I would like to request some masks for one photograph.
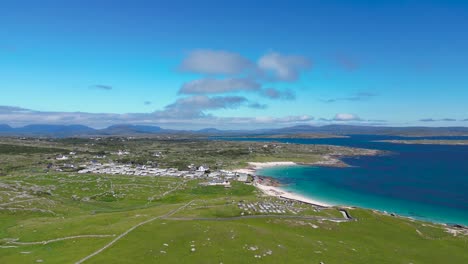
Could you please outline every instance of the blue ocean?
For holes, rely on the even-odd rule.
[[[348,205],[374,209],[434,222],[468,225],[468,146],[444,145],[411,145],[375,142],[377,140],[400,139],[413,139],[407,137],[403,138],[386,136],[353,135],[348,138],[324,139],[274,139],[274,141],[304,144],[325,144],[366,148],[390,151],[391,155],[367,157],[346,158],[342,159],[353,167],[346,168],[338,168],[306,166],[269,168],[258,172],[261,175],[274,177],[283,184],[285,189],[328,203],[338,205]],[[272,141],[272,139],[228,139],[224,140]],[[434,137],[433,139],[468,139],[468,137]]]

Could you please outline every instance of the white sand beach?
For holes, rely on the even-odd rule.
[[[249,166],[247,168],[234,170],[236,171],[235,172],[251,174],[255,175],[255,172],[260,169],[272,167],[283,166],[293,166],[298,165],[297,163],[289,161],[281,161],[279,162],[248,162]]]
[[[297,163],[289,161],[283,161],[279,162],[249,162],[249,165],[253,166],[256,169],[261,169],[270,167],[285,166],[293,166],[297,165]]]
[[[323,202],[308,198],[304,196],[289,192],[283,190],[279,187],[268,186],[257,183],[253,185],[267,195],[278,197],[282,197],[303,202],[317,205],[325,207],[329,207],[333,205],[331,205]]]
[[[301,195],[286,191],[278,187],[263,185],[255,181],[254,186],[260,190],[265,194],[270,196],[281,197],[285,198],[313,204],[325,207],[330,207],[331,205],[326,203],[309,198]],[[288,166],[295,166],[299,164],[289,161],[279,161],[277,162],[248,162],[249,166],[247,168],[235,170],[235,172],[244,173],[255,175],[257,170],[267,168],[273,167]]]

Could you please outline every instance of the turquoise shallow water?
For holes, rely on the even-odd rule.
[[[423,220],[445,223],[454,223],[468,225],[468,146],[416,145],[408,145],[372,142],[381,139],[391,139],[395,137],[363,136],[353,136],[347,139],[311,139],[277,140],[285,142],[307,144],[329,144],[377,149],[391,151],[393,155],[370,157],[347,158],[343,160],[354,167],[348,168],[332,168],[303,166],[270,168],[261,170],[259,174],[276,178],[285,185],[285,189],[319,200],[333,204],[350,205],[390,212]]]
[[[344,183],[340,184],[332,184],[340,178],[339,174],[346,174],[347,168],[338,170],[345,170],[341,172],[332,172],[327,168],[297,166],[299,167],[280,167],[264,169],[258,172],[261,175],[270,176],[277,179],[282,183],[286,185],[281,188],[330,204],[337,205],[349,205],[380,210],[390,212],[423,220],[444,223],[456,223],[468,225],[468,215],[466,210],[454,208],[439,206],[433,204],[413,201],[406,199],[383,194],[376,194],[372,191],[362,191],[362,188],[356,189],[345,187],[347,180],[341,179]],[[326,179],[323,177],[332,177],[335,179]],[[391,184],[385,183],[381,183],[382,185]]]

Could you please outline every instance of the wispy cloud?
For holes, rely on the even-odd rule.
[[[40,111],[25,109],[20,107],[0,106],[0,124],[4,123],[14,126],[21,126],[29,124],[82,124],[98,128],[116,124],[131,124],[162,125],[173,128],[189,128],[218,127],[240,129],[249,128],[254,128],[259,126],[270,127],[274,127],[290,125],[312,121],[313,117],[307,115],[278,117],[261,116],[255,117],[218,117],[207,113],[204,111],[225,108],[236,108],[242,106],[254,108],[262,107],[262,105],[254,102],[249,102],[246,98],[238,97],[219,97],[209,98],[202,96],[194,96],[196,97],[182,98],[160,110],[150,113],[130,113],[124,114],[102,113]]]
[[[295,95],[293,91],[289,89],[263,88],[260,83],[248,78],[231,78],[223,79],[205,78],[191,81],[183,84],[178,93],[180,94],[195,95],[202,95],[223,94],[243,91],[244,92],[254,92],[265,98],[279,100],[295,100]]]
[[[288,89],[284,90],[281,90],[273,88],[267,88],[262,90],[261,91],[261,95],[270,99],[290,100],[294,100],[296,98],[294,93],[293,91]]]
[[[268,106],[266,104],[262,104],[257,102],[252,102],[254,103],[250,103],[248,106],[249,108],[258,109],[266,109]]]
[[[343,53],[339,53],[334,56],[334,59],[338,65],[348,71],[353,71],[358,69],[360,65],[359,64],[357,60],[349,55]]]
[[[241,107],[246,107],[258,109],[262,109],[266,106],[257,102],[251,102],[247,98],[239,96],[222,96],[210,97],[198,95],[194,96],[181,98],[163,108],[163,109],[148,113],[128,113],[124,114],[104,113],[69,112],[38,111],[19,107],[9,106],[0,106],[0,124],[4,123],[14,126],[21,126],[29,124],[82,124],[98,128],[116,124],[162,125],[169,128],[188,128],[221,127],[227,129],[239,129],[265,127],[278,127],[302,124],[314,124],[314,117],[310,115],[295,115],[279,117],[264,116],[250,117],[221,117],[208,113],[212,110],[223,109],[235,109]],[[380,125],[386,121],[380,120],[368,120],[362,119],[355,114],[343,113],[338,113],[333,118],[329,119],[322,118],[318,119],[318,123],[326,123],[330,124],[335,123]]]
[[[292,55],[285,55],[275,52],[270,52],[261,57],[258,61],[258,66],[261,71],[268,77],[270,81],[289,81],[287,82],[295,81],[299,78],[299,74],[303,71],[307,70],[311,68],[312,64],[310,60],[302,56]]]
[[[426,118],[418,120],[421,122],[441,122],[439,121],[446,122],[452,122],[457,121],[457,119],[449,118],[436,119],[432,118]]]
[[[216,110],[242,108],[265,109],[267,105],[247,97],[252,94],[271,100],[295,100],[295,91],[286,87],[278,88],[270,86],[275,82],[286,82],[291,83],[299,80],[302,73],[310,69],[312,64],[308,58],[297,55],[282,54],[278,52],[269,52],[256,59],[249,59],[235,52],[210,50],[194,50],[180,64],[179,69],[183,72],[188,72],[203,75],[196,79],[185,83],[180,87],[177,98],[171,103],[162,108],[149,113],[128,113],[124,114],[104,113],[69,112],[39,111],[11,106],[0,106],[0,123],[7,123],[15,126],[35,123],[60,124],[81,124],[99,127],[120,123],[139,124],[163,124],[191,126],[202,125],[222,125],[231,126],[237,124],[244,124],[249,126],[258,124],[275,126],[300,122],[312,122],[313,117],[306,115],[279,117],[220,117],[213,115]],[[111,85],[99,83],[89,86],[90,89],[109,91],[115,89]],[[144,105],[151,105],[152,101],[144,101]]]
[[[239,107],[243,105],[247,105],[250,103],[248,99],[244,97],[240,96],[221,96],[211,97],[200,95],[182,98],[177,100],[173,103],[166,106],[164,110],[154,112],[153,114],[158,117],[165,118],[183,118],[202,117],[206,115],[205,112],[206,110],[229,109],[234,109]]]
[[[19,107],[13,106],[0,106],[0,114],[6,114],[19,113],[30,112],[31,110]]]
[[[299,115],[301,116],[296,116],[276,117],[257,117],[253,119],[258,123],[268,123],[266,124],[280,123],[282,124],[287,123],[291,124],[292,123],[300,123],[309,122],[314,120],[314,117],[313,117],[309,115]]]
[[[346,122],[346,124],[365,125],[381,125],[388,122],[385,120],[367,119],[363,119],[358,116],[353,114],[343,113],[338,113],[340,114],[336,114],[333,118],[319,118],[318,121],[322,123],[333,124]]]
[[[350,96],[344,97],[339,97],[326,99],[322,99],[319,101],[326,103],[334,103],[340,101],[366,101],[379,95],[374,93],[368,92],[359,92]]]
[[[363,120],[358,116],[353,114],[345,113],[337,113],[333,119],[333,121],[358,121]]]
[[[387,120],[377,119],[368,119],[370,120],[366,120],[369,122],[378,124],[381,123],[379,124],[383,123],[387,123],[388,122]]]
[[[191,52],[188,55],[182,62],[179,67],[180,71],[210,75],[235,75],[244,74],[252,78],[265,78],[269,81],[281,81],[292,82],[298,79],[301,72],[310,69],[312,64],[310,60],[304,56],[294,55],[287,55],[276,52],[270,52],[263,55],[255,62],[237,53],[221,50],[198,49]]]
[[[91,89],[104,90],[112,90],[113,88],[113,87],[109,85],[98,84],[90,86]]]
[[[302,72],[310,68],[311,64],[310,60],[302,56],[294,55],[286,55],[275,52],[270,52],[262,56],[255,62],[248,59],[237,53],[215,50],[195,50],[188,55],[182,62],[178,69],[183,71],[207,75],[203,78],[197,79],[184,83],[178,91],[178,95],[223,95],[235,93],[242,93],[245,97],[246,93],[255,93],[264,98],[276,100],[293,100],[297,97],[292,89],[281,89],[269,87],[264,87],[267,82],[270,86],[272,82],[293,82],[297,80]],[[261,109],[267,106],[259,103],[251,105]]]
[[[255,81],[247,78],[233,78],[223,79],[205,78],[191,81],[183,84],[179,91],[179,94],[219,94],[232,92],[243,91],[253,91],[261,89],[261,85]]]
[[[247,70],[251,69],[254,65],[251,61],[237,53],[219,50],[198,49],[191,52],[189,54],[182,62],[179,68],[181,71],[212,75],[215,74],[226,74],[230,75],[239,74]]]

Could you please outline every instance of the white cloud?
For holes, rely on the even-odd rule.
[[[306,57],[291,55],[285,55],[275,52],[268,53],[259,58],[256,65],[246,58],[236,53],[219,50],[209,50],[199,49],[191,52],[182,62],[179,68],[183,71],[208,75],[207,77],[190,81],[183,84],[177,93],[181,95],[217,95],[241,92],[255,92],[260,96],[265,98],[279,100],[295,100],[295,94],[293,90],[289,89],[266,88],[262,87],[265,82],[282,81],[292,82],[298,79],[301,72],[311,67],[310,61]],[[253,108],[263,109],[266,105],[256,102],[248,104]],[[173,109],[165,109],[166,112]],[[180,112],[174,109],[173,112]],[[215,77],[209,75],[219,75]]]
[[[198,49],[191,52],[182,62],[179,68],[183,71],[202,74],[215,75],[236,75],[240,74],[258,78],[267,77],[267,81],[286,81],[290,82],[295,81],[299,78],[300,73],[311,67],[311,61],[305,57],[296,55],[286,55],[276,52],[270,52],[259,58],[256,64],[237,53],[219,50]]]
[[[258,61],[258,65],[259,69],[265,73],[269,77],[273,80],[288,81],[293,81],[297,80],[301,71],[311,68],[311,63],[307,58],[300,56],[288,55],[284,55],[275,52],[271,52],[261,57]]]
[[[19,107],[11,106],[0,106],[0,114],[2,114],[7,113],[5,114],[18,113],[28,112],[31,110]]]
[[[90,88],[95,89],[101,90],[105,90],[109,91],[113,89],[113,87],[109,85],[97,84],[96,85],[90,86]]]
[[[360,92],[353,94],[350,96],[344,97],[340,97],[325,99],[320,100],[321,102],[328,103],[334,103],[340,101],[355,101],[353,102],[362,101],[366,101],[377,96],[377,94],[369,92]]]
[[[252,67],[253,63],[239,54],[227,51],[211,50],[200,49],[193,51],[185,58],[179,68],[183,71],[204,74],[238,74],[243,72]]]
[[[273,88],[266,88],[261,91],[261,95],[270,99],[276,99],[289,100],[293,100],[295,99],[295,95],[293,91],[286,89],[288,90],[280,90]]]
[[[276,117],[256,117],[255,119],[257,123],[274,123],[289,124],[298,123],[309,122],[314,120],[314,117],[307,115],[301,115],[300,116],[296,116]]]
[[[337,113],[333,119],[333,121],[357,121],[361,120],[357,115],[346,113]]]
[[[203,79],[193,80],[182,85],[179,91],[179,94],[201,95],[220,94],[243,91],[252,92],[257,92],[262,96],[270,99],[285,100],[291,100],[295,99],[294,91],[287,89],[282,90],[274,88],[268,88],[262,89],[261,84],[251,79],[245,78],[231,78],[223,79],[205,78]]]
[[[185,83],[179,90],[179,94],[187,96],[176,100],[162,109],[149,113],[130,113],[126,114],[38,111],[8,106],[0,106],[0,123],[6,123],[16,126],[41,123],[54,124],[82,124],[97,127],[123,123],[128,124],[184,124],[189,126],[193,124],[213,124],[226,125],[240,123],[248,125],[267,124],[275,125],[284,123],[305,122],[312,120],[310,116],[294,116],[278,118],[268,117],[242,117],[215,117],[208,112],[221,109],[235,109],[241,107],[263,109],[267,106],[259,102],[252,101],[243,96],[220,96],[227,93],[240,92],[253,92],[265,98],[274,99],[291,100],[295,98],[294,91],[287,89],[263,88],[264,81],[293,81],[297,80],[301,72],[310,67],[310,61],[303,57],[287,55],[271,52],[263,56],[255,63],[237,53],[225,51],[207,50],[201,50],[192,51],[183,61],[179,70],[208,75],[207,77]],[[113,86],[102,84],[96,84],[89,88],[104,90],[112,90]],[[151,101],[145,101],[144,105],[150,105]],[[211,97],[207,95],[219,95]]]
[[[194,96],[180,99],[172,104],[168,105],[165,109],[151,113],[131,113],[123,114],[101,113],[67,112],[50,112],[30,110],[21,108],[0,106],[3,110],[0,114],[0,124],[4,123],[14,126],[22,126],[30,124],[61,124],[65,125],[78,124],[99,128],[117,124],[163,125],[169,128],[187,128],[191,129],[209,127],[218,127],[226,129],[253,129],[259,127],[276,127],[312,121],[313,117],[307,115],[279,117],[219,117],[203,113],[206,110],[212,110],[224,108],[235,108],[243,105],[249,107],[255,107],[256,103],[249,102],[246,98],[240,97],[218,97]],[[16,111],[19,109],[23,111]]]
[[[236,108],[249,102],[245,97],[239,96],[226,96],[210,97],[202,95],[196,95],[198,96],[187,97],[179,99],[175,102],[171,104],[166,106],[164,110],[154,112],[155,117],[164,118],[175,118],[200,117],[205,115],[204,111],[208,110],[225,109],[231,109]]]
[[[232,92],[241,91],[253,91],[257,90],[261,88],[260,84],[250,79],[242,78],[215,79],[215,78],[206,78],[202,79],[194,80],[184,84],[179,91],[180,94],[215,94]]]

